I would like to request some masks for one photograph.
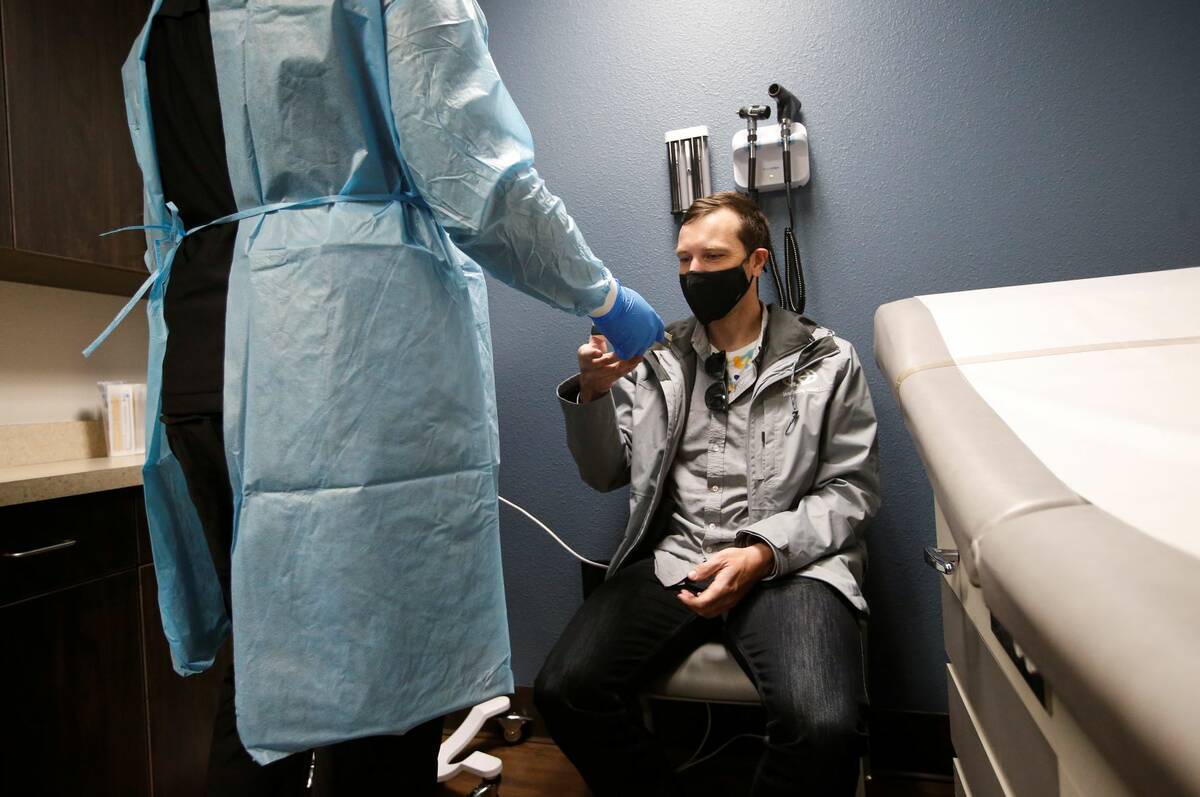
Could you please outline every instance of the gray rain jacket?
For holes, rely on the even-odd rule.
[[[853,346],[803,317],[771,307],[759,373],[752,392],[747,446],[749,522],[740,532],[763,539],[774,548],[779,569],[774,577],[805,576],[830,583],[861,611],[868,610],[861,591],[866,563],[865,528],[880,504],[875,414],[865,377]],[[584,481],[602,493],[630,485],[630,515],[622,541],[612,559],[609,577],[625,564],[650,553],[664,534],[672,509],[666,484],[684,431],[698,360],[691,343],[695,317],[669,326],[673,341],[668,348],[650,351],[636,370],[614,384],[609,396],[578,404],[579,375],[562,382],[557,391],[566,422],[568,445]]]

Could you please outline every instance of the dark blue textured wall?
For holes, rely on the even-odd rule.
[[[878,304],[912,295],[1200,264],[1200,5],[1193,2],[812,2],[484,0],[494,57],[535,136],[538,168],[609,266],[672,319],[686,315],[676,277],[662,133],[704,123],[712,132],[714,189],[732,188],[729,139],[741,126],[736,107],[766,100],[766,85],[777,80],[802,97],[812,150],[812,182],[799,193],[799,238],[810,289],[809,314],[855,344],[867,366],[880,421],[885,486],[884,507],[870,532],[871,676],[875,704],[894,709],[945,710],[937,581],[921,562],[921,548],[933,540],[930,492],[890,392],[873,363],[872,314]],[[491,299],[503,451],[502,490],[594,557],[610,555],[625,518],[625,493],[599,496],[580,483],[567,450],[552,387],[575,370],[574,354],[588,323],[556,312],[493,282]],[[517,681],[527,685],[580,599],[579,568],[544,535],[509,510],[503,510],[503,544]],[[767,203],[778,238],[782,234],[783,202],[773,194]]]

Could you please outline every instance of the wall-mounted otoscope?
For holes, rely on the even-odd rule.
[[[772,83],[768,88],[768,95],[777,102],[777,117],[780,123],[780,135],[783,157],[784,183],[788,191],[789,223],[791,220],[790,190],[791,174],[790,142],[793,122],[798,120],[801,108],[801,103],[796,97],[778,83]]]
[[[746,135],[747,160],[746,183],[747,192],[750,198],[757,203],[758,199],[757,176],[758,169],[757,162],[758,138],[757,127],[759,120],[769,119],[771,112],[769,106],[756,104],[739,108],[737,113],[740,118],[745,119],[747,124]],[[782,297],[786,297],[786,287],[780,274],[774,254],[773,247],[769,247],[767,265],[774,282],[777,294]]]
[[[753,198],[755,192],[763,193],[784,188],[784,141],[781,136],[781,125],[769,123],[774,110],[768,105],[748,105],[738,109],[738,116],[746,121],[746,126],[735,133],[732,140],[734,181],[737,188],[748,190]],[[790,134],[787,138],[788,163],[787,168],[796,187],[808,183],[809,169],[807,131],[791,108],[799,103],[785,101],[785,111],[794,115],[788,117]],[[749,161],[753,154],[756,168],[751,169]]]
[[[767,90],[769,97],[775,102],[778,124],[757,125],[759,121],[769,119],[771,114],[770,106],[752,105],[741,107],[737,114],[747,122],[746,130],[736,132],[732,139],[734,183],[737,187],[746,189],[749,197],[757,202],[759,193],[780,189],[784,190],[787,204],[788,222],[784,235],[784,256],[782,265],[776,261],[774,247],[769,247],[768,268],[772,276],[782,306],[799,313],[805,310],[806,290],[800,256],[794,233],[794,213],[791,192],[794,186],[806,185],[809,178],[808,135],[805,126],[800,120],[801,103],[797,97],[778,83],[771,83]]]
[[[772,83],[768,88],[768,95],[777,102],[777,116],[783,123],[785,119],[789,122],[799,119],[801,107],[800,101],[786,89],[777,83]]]
[[[776,101],[782,149],[783,177],[788,217],[788,226],[784,234],[785,261],[784,274],[786,289],[783,300],[785,304],[798,313],[804,313],[806,301],[806,289],[800,257],[794,234],[794,218],[791,193],[792,185],[790,141],[793,121],[798,120],[802,105],[794,95],[778,83],[772,83],[768,88],[768,95]]]
[[[770,119],[770,109],[767,105],[757,105],[744,106],[738,110],[738,116],[746,120],[747,124],[748,159],[748,182],[747,186],[748,192],[753,199],[757,197],[756,177],[757,167],[757,125],[759,120]]]
[[[790,145],[792,122],[799,119],[801,104],[797,98],[778,83],[772,83],[768,88],[768,95],[777,102],[777,117],[780,123],[780,136],[783,154],[784,182],[786,187],[790,189],[791,176]],[[788,193],[789,213],[789,222],[791,219],[790,196],[789,189]]]

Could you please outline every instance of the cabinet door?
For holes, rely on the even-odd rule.
[[[50,593],[133,568],[137,562],[137,536],[135,528],[141,501],[141,488],[129,488],[14,505],[0,508],[0,606]]]
[[[212,729],[223,675],[229,658],[229,644],[225,647],[209,672],[184,678],[173,672],[168,646],[162,628],[157,599],[157,585],[152,565],[140,569],[141,578],[150,734],[152,755],[151,765],[155,797],[203,797]]]
[[[8,131],[6,114],[0,114],[0,247],[13,247],[13,222],[11,209],[10,172],[8,158]],[[0,68],[0,99],[5,97],[4,71]],[[0,38],[0,63],[2,63],[3,53],[2,35]],[[0,25],[3,24],[3,14],[0,14]]]
[[[98,238],[100,232],[142,222],[142,183],[127,129],[120,69],[149,11],[149,0],[76,0],[68,4],[35,0],[3,0],[3,54],[6,74],[15,248],[143,272],[144,236],[132,234]]]
[[[109,795],[124,797],[150,794],[143,665],[140,644],[137,571],[130,571],[0,609],[0,623],[4,636],[4,655],[0,657],[0,682],[5,690],[4,709],[0,716],[0,795]]]

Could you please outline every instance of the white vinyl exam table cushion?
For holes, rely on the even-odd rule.
[[[884,305],[876,314],[876,357],[893,388],[972,582],[981,586],[989,609],[1010,631],[1127,783],[1156,785],[1156,794],[1200,794],[1200,524],[1197,520],[1200,471],[1200,271],[1194,268],[1094,279],[924,296]]]

